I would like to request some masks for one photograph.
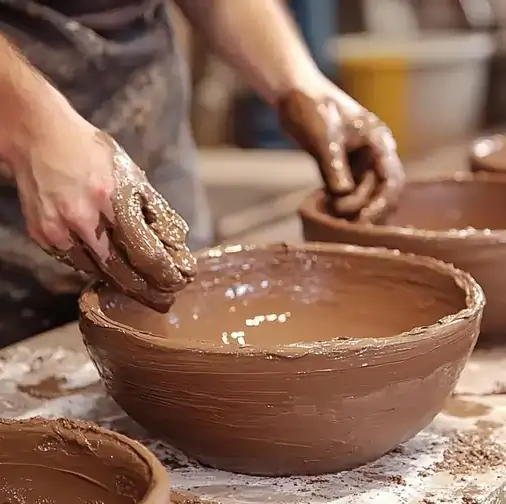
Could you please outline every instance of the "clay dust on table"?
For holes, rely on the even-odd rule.
[[[449,446],[443,453],[443,460],[435,465],[435,469],[449,472],[451,475],[460,475],[475,474],[478,472],[485,472],[492,468],[502,465],[506,459],[506,453],[503,447],[490,438],[490,434],[479,430],[473,431],[459,432],[452,435]]]

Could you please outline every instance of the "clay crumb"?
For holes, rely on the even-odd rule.
[[[502,382],[497,382],[494,384],[494,388],[486,395],[505,395],[506,393],[506,384]]]
[[[428,499],[423,499],[425,500],[421,501],[421,504],[436,504],[435,501]]]
[[[406,485],[406,482],[404,478],[400,475],[392,475],[387,477],[387,481],[390,483],[400,485]]]
[[[462,499],[462,503],[465,504],[479,504],[476,498],[469,496],[463,496]]]
[[[443,460],[435,465],[436,470],[446,471],[453,475],[472,474],[485,472],[489,469],[501,465],[505,459],[505,450],[498,444],[490,439],[490,433],[476,430],[460,433],[455,433],[450,439],[449,447],[443,452]]]

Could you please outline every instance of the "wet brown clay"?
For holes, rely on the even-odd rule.
[[[69,250],[64,252],[53,249],[47,251],[53,257],[78,270],[104,278],[125,294],[161,312],[167,312],[174,301],[174,294],[185,287],[187,283],[192,282],[195,276],[195,259],[186,245],[186,240],[189,229],[187,223],[171,208],[169,204],[150,184],[145,173],[135,164],[121,147],[110,136],[103,132],[98,132],[97,141],[109,147],[111,151],[115,189],[111,196],[111,206],[115,221],[110,223],[104,215],[96,231],[98,238],[105,233],[109,243],[109,258],[104,261],[97,257],[91,248],[74,233],[70,233],[74,246]]]
[[[454,264],[459,268],[470,273],[484,289],[487,300],[482,327],[482,337],[493,337],[506,334],[506,298],[504,294],[504,279],[501,272],[506,270],[506,178],[484,174],[474,175],[463,173],[452,177],[444,176],[412,180],[407,184],[397,210],[389,216],[384,225],[363,225],[334,218],[324,212],[322,202],[323,192],[315,192],[302,203],[300,211],[305,239],[332,242],[348,243],[366,246],[379,246],[432,257]]]
[[[12,504],[76,504],[80,503],[109,504],[168,504],[170,492],[167,473],[163,467],[145,447],[123,436],[101,428],[92,423],[65,419],[48,420],[35,418],[27,420],[0,420],[0,502]]]
[[[486,172],[506,175],[506,136],[498,134],[492,136],[481,138],[474,142],[471,147],[470,165],[472,172],[478,172],[482,171]]]
[[[396,144],[388,127],[373,114],[364,110],[360,117],[355,113],[350,113],[333,98],[315,99],[298,90],[292,90],[281,96],[277,103],[280,122],[284,130],[306,150],[315,159],[328,197],[327,201],[328,207],[332,214],[352,220],[370,221],[383,215],[395,207],[404,185],[404,171],[396,150]]]
[[[81,330],[90,354],[112,396],[136,421],[204,464],[229,471],[263,475],[316,474],[345,470],[378,458],[425,427],[442,408],[476,342],[484,302],[482,290],[470,276],[434,259],[406,256],[397,252],[330,244],[306,244],[300,247],[282,245],[260,246],[231,246],[203,252],[198,257],[199,278],[179,295],[176,304],[166,317],[98,283],[89,287],[80,298]]]

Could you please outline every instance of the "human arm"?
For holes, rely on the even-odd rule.
[[[16,183],[29,234],[49,254],[78,269],[105,278],[124,293],[158,310],[167,311],[173,301],[173,294],[194,279],[195,261],[185,243],[188,231],[188,225],[151,186],[145,174],[110,136],[100,131],[78,114],[64,97],[39,73],[25,59],[8,41],[0,36],[0,157],[5,160]]]
[[[15,179],[30,236],[46,250],[53,248],[64,251],[71,247],[70,232],[75,232],[101,257],[107,257],[108,244],[106,235],[97,237],[95,230],[98,225],[100,212],[111,216],[109,196],[113,188],[111,170],[102,169],[107,165],[112,166],[111,155],[97,140],[96,129],[79,115],[68,102],[23,56],[6,38],[0,36],[0,156],[6,161],[11,177]]]
[[[316,159],[328,191],[341,197],[335,206],[350,210],[358,209],[365,219],[373,218],[395,202],[403,185],[404,174],[396,153],[395,143],[389,130],[376,118],[324,76],[317,67],[285,7],[281,0],[175,0],[198,34],[205,37],[214,51],[238,71],[244,79],[271,104],[279,109],[285,129]],[[346,152],[366,145],[370,146],[374,159],[374,170],[370,170],[365,180],[355,184],[351,177]],[[353,191],[353,197],[342,198]]]

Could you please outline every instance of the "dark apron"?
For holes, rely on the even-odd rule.
[[[0,31],[18,45],[24,54],[67,98],[82,115],[96,126],[112,134],[138,164],[146,170],[153,185],[187,221],[191,228],[190,245],[194,250],[209,245],[212,240],[210,219],[206,199],[199,178],[196,153],[187,118],[188,94],[186,67],[178,53],[166,7],[159,4],[149,4],[143,15],[123,25],[92,30],[76,20],[35,2],[20,0],[0,0]],[[23,218],[15,189],[5,181],[0,188],[0,346],[13,338],[2,330],[2,321],[8,313],[19,312],[21,306],[25,308],[23,320],[24,333],[32,333],[45,327],[75,316],[75,296],[82,285],[82,279],[69,269],[48,257],[26,237]],[[84,18],[101,18],[95,14]],[[45,312],[45,317],[40,317],[39,311]]]

